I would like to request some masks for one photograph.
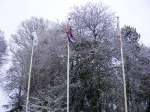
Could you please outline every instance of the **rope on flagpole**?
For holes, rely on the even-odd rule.
[[[67,45],[68,43],[67,47],[68,45],[68,50],[67,63],[67,112],[69,112],[69,78],[70,64],[69,62],[70,58],[70,44],[69,39]],[[70,18],[68,18],[68,26],[69,24]]]
[[[69,78],[70,64],[69,62],[70,58],[70,49],[69,40],[68,43],[68,53],[67,66],[67,112],[69,112]]]
[[[121,59],[122,70],[123,82],[124,96],[124,100],[125,112],[128,112],[127,97],[126,81],[125,70],[124,63],[124,56],[123,47],[123,43],[121,34],[119,24],[119,17],[117,17],[117,26],[118,34],[120,41],[120,45]]]

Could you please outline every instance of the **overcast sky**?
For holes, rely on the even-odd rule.
[[[0,29],[2,29],[5,33],[7,37],[16,30],[18,25],[23,21],[30,18],[32,16],[36,16],[51,20],[61,20],[65,18],[67,14],[70,10],[73,5],[78,5],[83,4],[90,0],[0,0]],[[127,25],[131,25],[137,28],[137,31],[141,34],[141,38],[142,42],[148,46],[150,46],[150,36],[149,32],[150,26],[150,0],[104,0],[102,1],[117,13],[117,14],[120,18],[121,25],[122,27],[125,23]],[[91,0],[92,1],[96,2],[101,0]]]
[[[6,37],[9,38],[11,34],[17,30],[17,28],[21,22],[33,16],[41,17],[54,21],[61,20],[65,19],[67,14],[71,9],[74,5],[80,5],[85,3],[90,0],[5,0],[0,0],[0,29],[5,32]],[[150,32],[149,34],[150,26],[150,0],[103,0],[103,2],[111,8],[120,18],[121,26],[125,25],[131,25],[137,28],[137,30],[141,35],[141,40],[145,45],[150,46]],[[0,91],[0,104],[2,104],[2,99],[4,99],[4,97],[2,97],[2,91]],[[97,2],[101,0],[99,0],[91,0],[92,1]]]

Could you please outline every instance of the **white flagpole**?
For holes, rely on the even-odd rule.
[[[28,88],[27,88],[27,97],[26,97],[26,112],[28,112],[28,105],[29,105],[29,96],[30,96],[31,74],[32,73],[32,62],[33,62],[34,45],[35,46],[35,44],[37,44],[37,40],[36,40],[38,38],[36,37],[37,35],[35,36],[35,32],[33,32],[33,34],[31,35],[32,36],[32,51],[31,50],[30,67],[29,67],[29,76],[28,76]],[[35,42],[36,41],[36,42]]]
[[[119,24],[119,17],[117,17],[117,24],[118,34],[120,41],[120,45],[121,59],[122,70],[123,82],[124,96],[124,100],[125,112],[128,112],[127,97],[126,81],[125,70],[124,63],[124,56],[123,47],[123,43],[121,34]]]
[[[67,44],[69,45],[67,45],[68,49],[67,63],[67,112],[69,112],[69,77],[70,65],[70,61],[69,63],[70,59],[70,44],[69,39]],[[69,24],[70,21],[70,18],[68,18],[68,26],[66,27],[70,26],[70,22]],[[67,30],[68,30],[68,29],[67,28]]]

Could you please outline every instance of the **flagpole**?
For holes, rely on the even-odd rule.
[[[33,63],[32,65],[33,60],[34,46],[35,45],[34,40],[35,38],[34,37],[36,36],[32,35],[31,34],[32,38],[31,36],[32,42],[32,46],[31,50],[32,48],[31,52],[30,65],[29,69],[28,82],[27,92],[26,103],[26,112],[28,112],[29,99],[30,93],[31,77],[32,71],[32,67]]]
[[[125,69],[124,64],[124,56],[123,47],[123,43],[121,34],[119,24],[119,17],[117,17],[117,26],[118,34],[120,41],[120,46],[121,60],[122,70],[123,82],[124,96],[124,100],[125,112],[128,112],[127,97],[127,95],[126,82]]]
[[[70,58],[70,45],[69,44],[70,44],[68,40],[68,51],[67,65],[67,112],[69,112],[69,78],[70,64],[69,62]]]

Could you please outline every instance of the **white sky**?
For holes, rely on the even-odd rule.
[[[21,22],[25,20],[30,18],[32,16],[36,16],[41,17],[54,21],[65,19],[67,14],[70,10],[72,6],[77,5],[83,4],[90,0],[4,0],[0,0],[0,29],[5,32],[6,37],[9,38],[11,34],[17,30],[17,28]],[[130,25],[136,27],[138,32],[141,34],[141,40],[145,45],[150,46],[150,32],[149,34],[150,26],[150,1],[148,0],[104,0],[102,1],[117,13],[117,14],[120,18],[121,26],[125,25],[123,24]],[[3,93],[0,90],[0,104],[2,104],[2,99],[4,99],[1,94]],[[92,1],[101,1],[99,0],[91,0]]]
[[[43,18],[56,21],[57,19],[60,20],[64,19],[72,6],[86,3],[88,1],[101,1],[99,0],[0,0],[0,29],[2,29],[5,33],[7,37],[17,29],[17,27],[20,23],[28,18],[28,19],[32,16],[34,16],[43,17]],[[148,0],[103,0],[104,3],[112,8],[120,17],[121,27],[125,24],[127,25],[131,25],[137,28],[137,31],[141,34],[141,38],[142,42],[148,46],[150,46],[150,41],[149,37],[150,37],[149,31],[150,27],[150,12],[149,14],[150,8],[150,1]]]

